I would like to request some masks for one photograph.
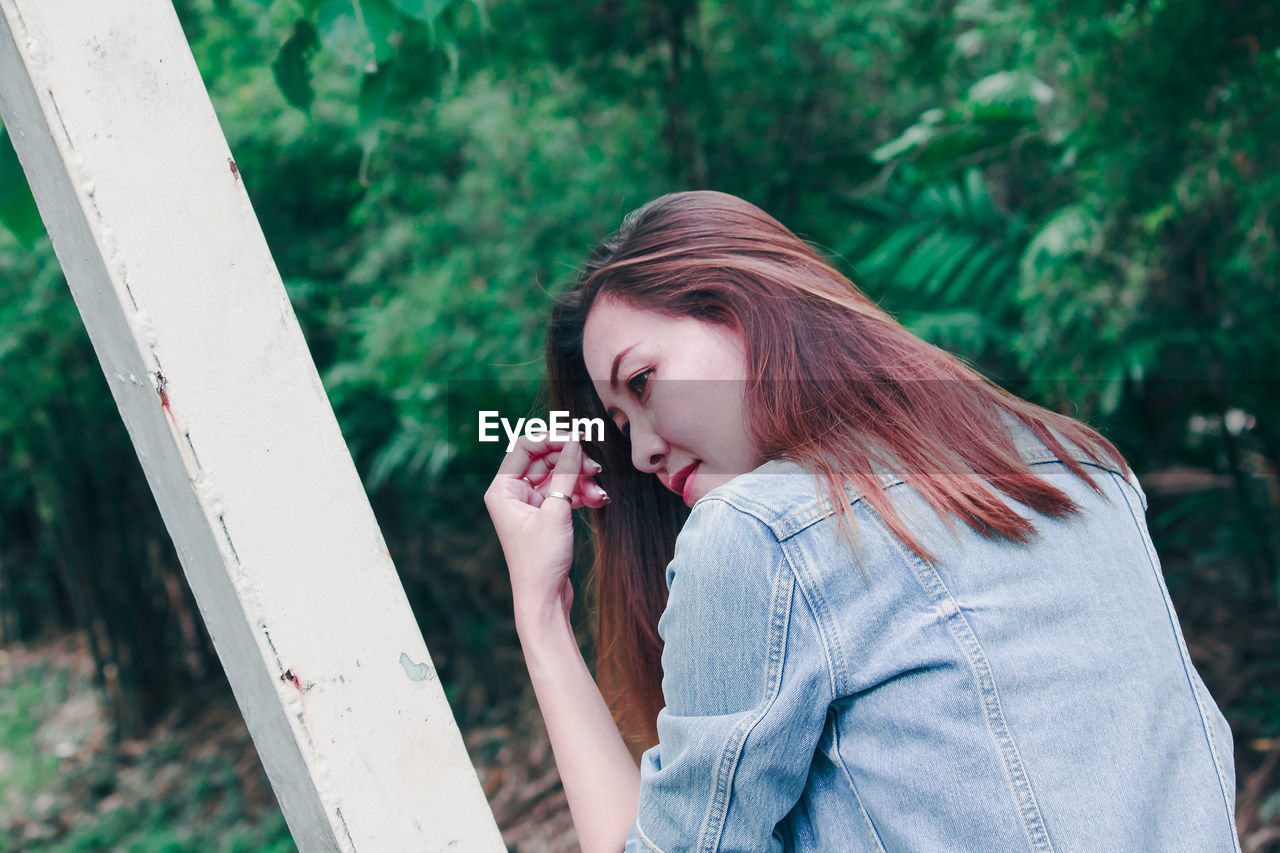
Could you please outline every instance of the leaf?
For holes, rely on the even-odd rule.
[[[1054,99],[1055,93],[1051,87],[1029,72],[1023,71],[1000,71],[987,76],[972,85],[967,94],[965,100],[971,106],[980,106],[999,105],[1024,107],[1032,103],[1046,103]]]
[[[309,62],[320,44],[315,26],[309,20],[301,19],[296,22],[292,34],[282,47],[271,67],[278,85],[287,102],[307,113],[315,95],[310,76]]]
[[[851,197],[841,197],[836,200],[857,219],[863,221],[875,221],[881,223],[897,222],[901,217],[901,213],[897,205],[887,200],[871,195],[859,195]]]
[[[1054,213],[1027,245],[1022,258],[1022,278],[1027,281],[1035,281],[1046,270],[1060,264],[1068,257],[1078,252],[1086,251],[1101,226],[1083,204],[1073,203]]]
[[[974,286],[980,275],[989,272],[992,260],[1003,250],[999,243],[988,243],[980,246],[968,256],[955,275],[948,288],[949,293],[953,299],[972,303],[976,301],[975,295],[977,290]]]
[[[460,66],[460,55],[458,49],[457,44],[452,41],[446,41],[441,46],[448,62],[450,73],[454,75],[458,74]]]
[[[1014,125],[998,124],[994,125],[975,122],[967,125],[953,125],[946,133],[941,133],[926,146],[917,152],[914,162],[918,167],[938,169],[945,173],[951,171],[957,161],[973,157],[985,151],[989,158],[996,151],[1011,141],[1025,123]]]
[[[7,129],[0,127],[0,223],[25,247],[29,248],[44,235],[45,231],[40,215],[30,191],[26,177],[8,136]]]
[[[324,49],[345,64],[357,68],[365,68],[374,58],[374,46],[358,15],[352,0],[327,0],[317,8],[315,25],[319,40]]]
[[[1098,405],[1100,412],[1104,415],[1111,415],[1119,408],[1124,388],[1123,379],[1104,379],[1101,384],[1101,392]]]
[[[364,153],[360,169],[361,184],[367,185],[369,164],[381,136],[382,120],[394,78],[394,63],[383,63],[374,71],[363,75],[358,96],[358,138]]]
[[[441,13],[452,4],[453,0],[389,0],[392,4],[404,14],[432,26]]]
[[[899,263],[913,245],[933,228],[933,223],[925,222],[911,222],[892,230],[886,237],[866,258],[854,260],[865,272],[880,280],[893,277],[893,266]]]
[[[930,278],[926,283],[927,292],[938,297],[939,300],[955,303],[964,302],[964,293],[955,291],[951,285],[951,280],[956,270],[982,248],[970,234],[962,233],[952,233],[949,237]]]
[[[982,222],[994,221],[998,219],[984,180],[981,171],[975,168],[966,169],[964,177],[964,185],[969,210],[975,221]]]
[[[362,137],[376,131],[384,111],[393,78],[393,65],[384,63],[375,71],[363,75],[358,98],[358,128]]]
[[[981,304],[990,305],[1009,305],[1014,298],[1011,294],[997,299],[1001,287],[1008,287],[1011,291],[1015,290],[1018,283],[1019,247],[1014,247],[1011,251],[998,253],[990,264],[986,266],[976,288],[972,293],[972,297]]]
[[[900,322],[911,332],[936,344],[953,348],[960,344],[972,345],[980,343],[990,335],[991,331],[985,317],[977,311],[960,309],[954,310],[911,312],[904,312],[899,315]]]
[[[923,289],[933,290],[929,285],[934,277],[939,261],[945,252],[950,236],[943,230],[933,230],[921,241],[909,250],[900,261],[898,270],[892,275],[892,279],[898,287],[914,290]]]
[[[379,63],[387,61],[395,52],[401,38],[401,15],[389,0],[356,0],[369,38],[374,47],[375,56]]]
[[[878,163],[884,163],[904,154],[918,146],[926,145],[938,136],[939,128],[923,124],[917,124],[908,128],[899,137],[880,146],[871,153],[871,158]]]
[[[316,9],[316,26],[320,42],[325,49],[347,65],[369,73],[376,71],[378,65],[389,60],[395,53],[401,39],[402,15],[391,5],[390,0],[323,0]]]

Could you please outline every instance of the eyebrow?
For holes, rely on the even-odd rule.
[[[617,391],[618,383],[618,372],[620,363],[623,357],[634,348],[635,344],[626,348],[618,353],[615,357],[612,363],[610,378],[610,388]]]
[[[618,386],[618,372],[620,363],[624,356],[632,350],[635,346],[634,344],[619,352],[615,357],[612,363],[610,377],[610,385],[611,389],[617,390]],[[611,419],[617,414],[618,410],[616,407],[610,406],[606,408],[606,413]]]

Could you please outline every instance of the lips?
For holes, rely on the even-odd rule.
[[[701,464],[700,459],[695,461],[679,471],[670,479],[670,486],[671,490],[679,494],[687,505],[692,505],[686,492],[691,477],[697,467]]]

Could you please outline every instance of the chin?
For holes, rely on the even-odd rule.
[[[694,502],[702,498],[711,491],[733,479],[736,475],[713,473],[704,473],[699,469],[695,488],[691,496]]]

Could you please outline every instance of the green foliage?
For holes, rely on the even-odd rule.
[[[319,44],[316,28],[309,20],[299,20],[295,25],[293,33],[283,46],[272,67],[277,82],[287,101],[305,112],[309,110],[315,96],[310,77],[309,62]]]
[[[1054,90],[1026,70],[995,72],[974,83],[963,98],[947,108],[932,108],[924,112],[916,122],[895,139],[880,146],[872,152],[872,158],[881,164],[910,154],[918,167],[950,169],[958,162],[977,162],[986,157],[1000,157],[1009,145],[1035,128],[1035,105],[1052,99]]]
[[[757,0],[523,0],[489,4],[452,0],[188,0],[177,8],[361,475],[365,479],[446,681],[462,677],[477,636],[502,646],[503,568],[482,536],[436,553],[428,545],[455,527],[484,529],[478,496],[501,454],[471,440],[479,407],[519,416],[538,406],[542,337],[551,298],[624,213],[663,191],[710,186],[753,200],[849,267],[854,278],[913,331],[961,356],[1011,390],[1102,427],[1142,474],[1179,465],[1218,475],[1219,489],[1178,498],[1152,513],[1157,543],[1190,565],[1229,566],[1231,584],[1274,613],[1280,576],[1280,509],[1273,489],[1279,464],[1280,262],[1280,110],[1280,16],[1252,0],[1051,3],[1046,0],[872,0],[851,4]],[[0,227],[0,318],[0,630],[23,637],[50,625],[107,623],[95,601],[167,601],[165,581],[177,577],[172,555],[149,557],[164,534],[156,519],[128,542],[113,534],[113,503],[150,507],[111,401],[8,148],[0,137]],[[175,649],[165,671],[200,677],[177,627],[182,601],[147,618],[145,631],[112,623],[130,647]],[[1275,732],[1275,702],[1250,693],[1247,721]],[[471,692],[445,684],[456,704]]]
[[[880,194],[847,199],[846,206],[859,221],[838,249],[844,258],[856,258],[857,276],[870,292],[892,298],[899,320],[914,332],[932,342],[994,366],[999,364],[1019,314],[1017,298],[1018,264],[1029,238],[1023,220],[996,207],[981,171],[972,166],[957,180],[940,185],[921,181],[906,168],[896,171]]]
[[[56,757],[41,752],[34,736],[39,726],[42,714],[66,699],[67,683],[65,674],[47,679],[49,673],[34,669],[18,675],[0,694],[0,752],[8,759],[0,775],[0,802],[29,808],[34,797],[49,786],[57,774],[58,761]]]
[[[277,811],[248,827],[243,815],[234,812],[203,821],[198,829],[191,828],[191,814],[185,814],[171,803],[162,801],[137,808],[119,808],[100,816],[92,823],[43,848],[48,853],[95,853],[106,849],[123,853],[189,853],[192,849],[217,853],[296,853],[297,849],[282,816]],[[223,790],[213,791],[195,784],[188,789],[197,808],[216,794],[223,795]]]
[[[455,461],[454,472],[491,471],[497,460],[474,441],[474,424],[448,413],[475,412],[480,406],[525,412],[533,405],[540,368],[531,357],[538,352],[550,282],[564,279],[596,236],[617,226],[612,217],[633,185],[632,198],[640,198],[655,177],[623,164],[644,162],[636,155],[654,142],[644,124],[616,112],[597,112],[578,83],[550,71],[525,83],[542,91],[532,110],[520,102],[522,93],[484,73],[472,78],[458,96],[434,110],[432,142],[425,146],[409,124],[388,124],[375,172],[416,173],[424,179],[409,187],[387,181],[374,184],[357,213],[374,226],[361,258],[346,274],[352,287],[373,291],[381,281],[398,281],[350,316],[351,353],[325,375],[332,399],[344,420],[373,417],[371,387],[393,400],[395,416],[382,448],[368,456],[358,447],[356,459],[368,458],[372,487],[396,478],[440,480],[461,445],[471,454]]]
[[[29,248],[44,234],[44,228],[21,166],[5,128],[0,124],[0,226],[9,231],[24,247]]]
[[[194,760],[187,753],[187,745],[174,739],[153,741],[155,747],[128,759],[95,742],[92,710],[80,708],[70,714],[63,713],[68,700],[87,701],[85,677],[42,660],[35,665],[9,668],[0,682],[0,832],[27,829],[52,810],[65,810],[68,805],[88,806],[88,813],[59,824],[70,829],[56,837],[40,837],[37,848],[48,853],[87,853],[106,850],[139,853],[183,853],[193,850],[244,853],[296,851],[281,814],[273,808],[254,815],[245,807],[234,758],[199,749]],[[75,757],[59,758],[40,748],[54,734],[75,744]],[[117,804],[97,810],[94,803],[77,803],[86,790],[112,796]],[[21,850],[38,849],[16,833],[0,835],[0,850],[16,841]]]

